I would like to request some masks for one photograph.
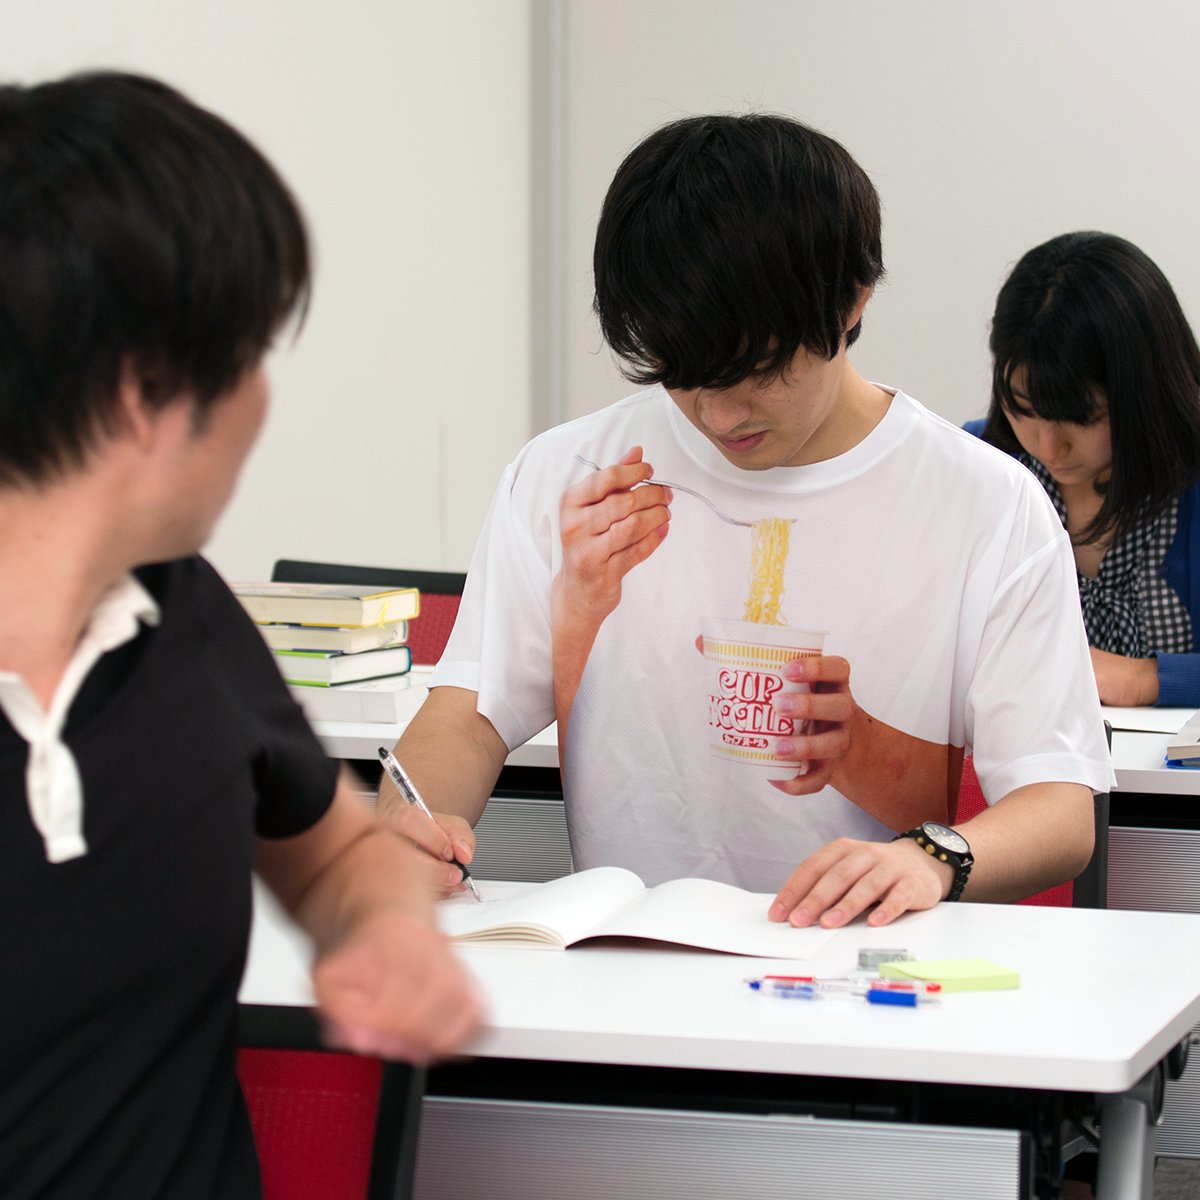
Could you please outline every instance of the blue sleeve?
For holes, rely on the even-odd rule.
[[[1163,562],[1163,573],[1167,582],[1180,597],[1188,611],[1192,622],[1194,647],[1200,630],[1200,580],[1196,576],[1200,566],[1200,485],[1195,485],[1181,499],[1176,537]],[[1159,696],[1157,705],[1171,707],[1200,707],[1200,654],[1158,654]]]
[[[987,424],[987,418],[979,418],[966,421],[961,428],[977,437],[982,438]]]
[[[1159,686],[1157,706],[1170,707],[1200,707],[1200,654],[1157,654]]]

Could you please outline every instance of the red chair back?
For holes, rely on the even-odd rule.
[[[237,1070],[248,1109],[260,1165],[264,1200],[364,1200],[368,1195],[383,1066],[379,1060],[342,1053],[245,1047],[238,1050]]]
[[[409,622],[408,640],[414,665],[432,665],[437,663],[444,649],[454,624],[461,600],[461,594],[421,593],[419,615]]]

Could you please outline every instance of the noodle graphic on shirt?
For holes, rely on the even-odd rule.
[[[806,731],[776,709],[776,700],[781,693],[807,690],[807,686],[785,679],[785,664],[804,654],[820,654],[824,633],[789,627],[781,611],[792,520],[774,517],[754,521],[749,563],[749,585],[742,620],[708,619],[698,645],[710,665],[708,699],[709,750],[722,759],[767,769],[767,778],[789,779],[806,772],[807,765],[781,755],[778,743]]]
[[[748,796],[774,784],[787,791],[810,770],[809,760],[797,757],[797,749],[829,755],[827,785],[890,829],[900,832],[925,819],[954,820],[964,749],[923,739],[874,717],[856,703],[844,672],[832,683],[811,684],[786,678],[787,664],[802,656],[825,656],[826,630],[790,623],[807,610],[836,612],[821,593],[822,575],[819,563],[811,563],[807,575],[820,606],[793,591],[784,606],[788,563],[796,518],[775,516],[755,519],[746,531],[747,590],[740,613],[736,600],[725,613],[697,614],[702,631],[686,635],[706,661],[697,706],[685,706],[687,727],[680,727],[680,745],[708,746],[708,752],[732,765]],[[621,605],[621,591],[601,605],[580,574],[569,580],[561,569],[552,582],[551,626],[555,715],[559,726],[560,765],[567,774],[566,749],[570,739],[569,722],[583,675],[601,625],[614,605]],[[785,693],[805,693],[813,691],[847,693],[852,717],[823,720],[780,713],[776,703]],[[807,739],[841,729],[850,735],[849,750],[841,739],[832,751]],[[576,543],[587,531],[575,521],[570,535]],[[814,801],[824,790],[819,786],[808,789]],[[566,562],[567,529],[562,532]]]
[[[785,665],[799,656],[824,654],[825,631],[790,627],[782,610],[792,520],[774,517],[753,522],[748,589],[741,621],[710,619],[696,645],[710,664],[708,696],[709,750],[718,757],[751,766],[750,779],[779,780],[797,779],[808,773],[809,763],[781,755],[778,745],[817,733],[820,727],[810,720],[781,715],[775,705],[781,694],[807,693],[811,685],[786,679]],[[962,750],[919,739],[858,711],[861,719],[854,732],[851,753],[837,762],[831,784],[897,832],[911,826],[917,819],[952,819],[961,771]]]
[[[784,583],[784,573],[789,547],[791,520],[779,518],[768,518],[754,522],[754,537],[751,556],[750,587],[745,606],[744,617],[745,622],[778,625],[784,624],[780,612]]]

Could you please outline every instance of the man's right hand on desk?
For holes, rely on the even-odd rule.
[[[414,845],[432,858],[444,863],[444,871],[435,874],[435,881],[443,898],[457,893],[463,886],[462,872],[450,860],[455,859],[468,865],[473,857],[475,842],[474,830],[464,818],[434,812],[434,821],[430,821],[419,809],[410,805],[391,806],[380,818],[385,826]]]

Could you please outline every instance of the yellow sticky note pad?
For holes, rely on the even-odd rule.
[[[939,983],[944,991],[1002,990],[1019,988],[1019,976],[1016,971],[986,959],[978,958],[962,958],[958,959],[891,962],[880,964],[879,976]]]

